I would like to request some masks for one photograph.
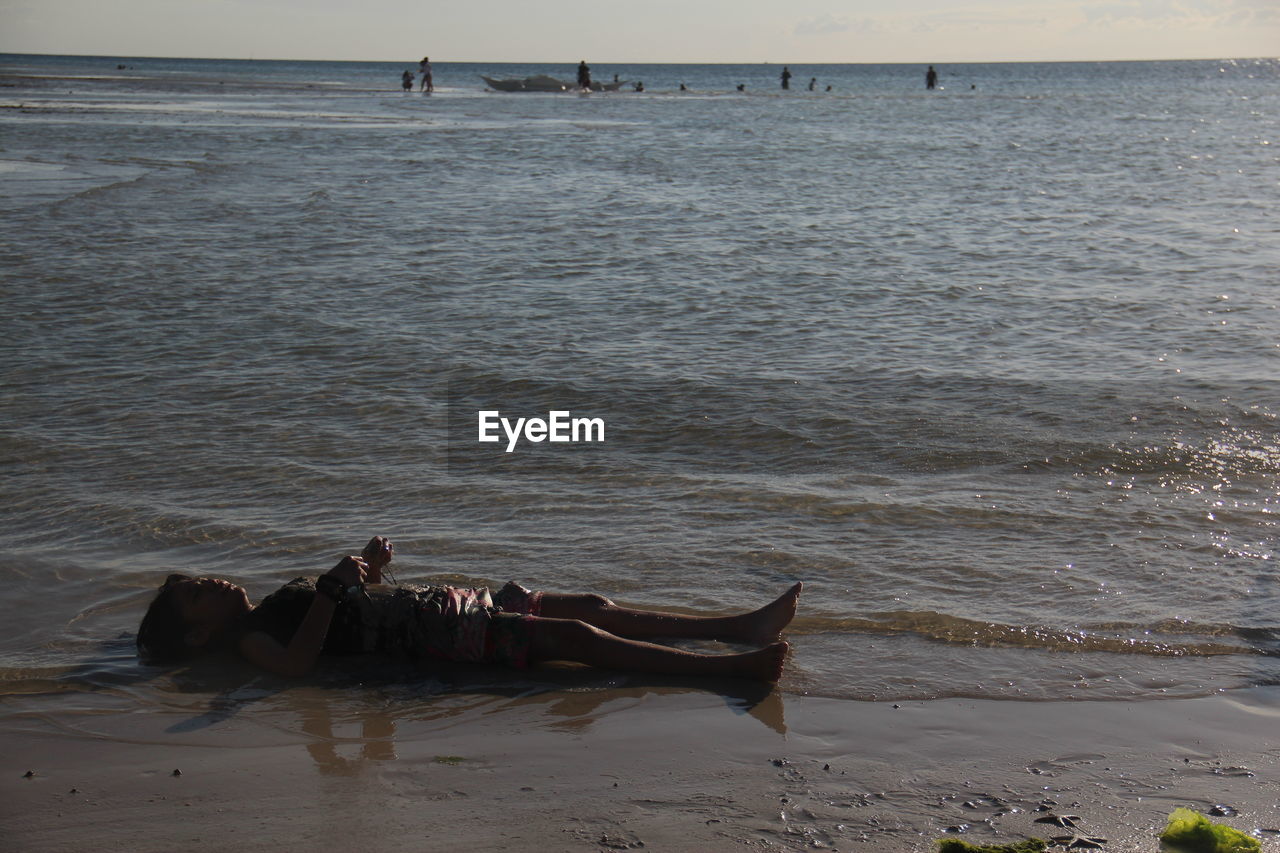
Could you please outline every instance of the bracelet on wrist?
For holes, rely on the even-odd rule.
[[[346,584],[338,578],[330,574],[319,576],[316,581],[315,588],[317,593],[324,596],[336,604],[341,604],[346,600],[348,592]]]

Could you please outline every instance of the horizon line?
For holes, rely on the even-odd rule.
[[[1280,56],[1264,56],[1242,57],[1216,56],[1185,57],[1076,59],[908,60],[880,61],[833,61],[797,62],[793,60],[713,61],[592,60],[593,63],[619,65],[784,65],[795,64],[799,67],[842,65],[928,65],[1055,64],[1165,62],[1247,62],[1280,61]],[[240,57],[190,56],[105,53],[56,53],[13,51],[0,51],[0,55],[16,56],[81,58],[216,61],[345,63],[360,64],[383,63],[387,64],[416,63],[417,59],[317,59],[286,57]],[[576,65],[579,60],[469,60],[433,60],[433,64],[462,64]]]

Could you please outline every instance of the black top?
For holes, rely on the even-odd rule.
[[[244,618],[244,632],[259,631],[267,634],[286,648],[308,612],[316,594],[313,580],[300,576],[266,598]],[[321,650],[327,654],[348,654],[364,652],[362,619],[360,609],[349,600],[337,605]]]
[[[433,647],[447,646],[456,630],[457,616],[446,617],[448,587],[411,585],[391,587],[373,585],[336,606],[321,651],[331,655],[371,653],[375,652],[420,656]],[[242,632],[261,631],[287,647],[309,611],[317,593],[312,579],[300,576],[267,597],[247,615],[242,623]]]

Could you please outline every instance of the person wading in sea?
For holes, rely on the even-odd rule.
[[[433,69],[428,57],[424,57],[420,64],[420,72],[422,76],[421,91],[425,93],[431,93],[434,91],[433,78]]]

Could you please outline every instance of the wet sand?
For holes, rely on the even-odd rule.
[[[292,687],[230,713],[171,711],[93,714],[70,723],[53,715],[9,716],[1,732],[5,847],[16,850],[455,850],[462,843],[476,850],[666,850],[811,849],[926,852],[949,830],[972,842],[1073,835],[1105,838],[1108,851],[1157,851],[1156,836],[1172,808],[1228,806],[1239,814],[1218,819],[1262,836],[1265,851],[1280,845],[1280,689],[1262,688],[1202,699],[1143,702],[1045,702],[945,700],[890,703],[851,702],[772,693],[763,696],[621,682],[622,686],[567,689],[522,696],[452,695],[406,706],[386,694],[358,707],[316,685]],[[1058,815],[1076,828],[1036,821]]]

